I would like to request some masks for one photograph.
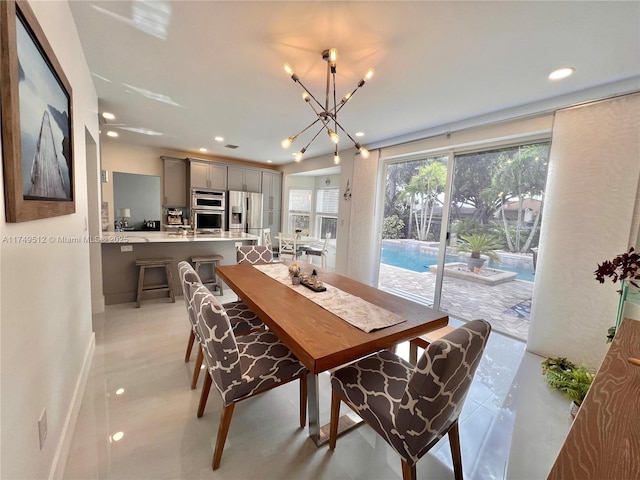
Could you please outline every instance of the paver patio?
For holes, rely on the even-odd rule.
[[[470,320],[476,318],[482,318],[490,322],[495,329],[510,336],[526,341],[528,333],[533,282],[516,280],[492,286],[444,276],[440,309],[461,320]],[[416,272],[380,263],[379,288],[390,292],[419,300],[431,302],[433,298],[436,275],[430,272]]]

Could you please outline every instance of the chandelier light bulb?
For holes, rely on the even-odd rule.
[[[287,149],[291,146],[292,142],[296,139],[293,137],[289,137],[283,140],[282,140],[281,144],[282,148]]]
[[[359,151],[363,159],[364,158],[366,159],[370,157],[370,152],[365,148],[358,143],[356,143],[355,146]]]
[[[307,91],[303,92],[302,97],[305,102],[309,102],[311,99],[311,98]]]
[[[372,68],[368,70],[365,75],[364,80],[367,81],[371,79],[375,72]]]
[[[333,48],[329,49],[329,55],[328,60],[330,63],[335,65],[335,64],[337,60],[337,50],[336,48]]]
[[[285,72],[289,75],[291,76],[294,73],[290,65],[289,64],[285,64],[284,67]]]
[[[339,163],[340,165],[340,156],[336,153],[333,158],[334,160],[334,164],[338,165]]]
[[[331,140],[334,144],[338,144],[340,139],[339,135],[334,131],[330,129],[329,129],[328,133]]]
[[[297,163],[301,162],[303,156],[303,152],[301,150],[300,152],[296,152],[294,155],[294,159]]]
[[[342,98],[341,103],[345,104],[343,103],[346,103],[351,97],[351,93],[348,93]]]

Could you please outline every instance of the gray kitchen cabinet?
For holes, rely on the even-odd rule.
[[[263,171],[262,176],[262,191],[264,199],[263,210],[267,211],[271,210],[276,211],[281,211],[282,180],[282,173],[278,172]]]
[[[268,228],[271,230],[271,234],[272,238],[278,234],[282,230],[281,225],[281,211],[263,211],[263,228]]]
[[[227,168],[227,186],[229,190],[243,191],[260,193],[262,190],[262,172],[257,169],[247,168],[229,165]]]
[[[211,162],[189,159],[189,168],[190,188],[202,188],[218,190],[227,190],[227,166]]]
[[[188,199],[187,164],[184,159],[161,156],[163,163],[163,187],[164,185],[163,202],[163,206],[180,207],[187,207],[189,202]]]

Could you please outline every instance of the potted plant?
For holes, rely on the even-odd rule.
[[[600,283],[604,283],[605,279],[610,278],[614,284],[619,280],[621,283],[621,289],[617,291],[620,295],[615,326],[609,327],[607,336],[608,342],[612,341],[619,326],[622,319],[622,312],[629,284],[640,289],[640,255],[634,252],[634,248],[630,246],[629,251],[618,255],[611,260],[606,260],[602,264],[598,264],[597,268],[594,272],[595,277]]]
[[[551,387],[561,392],[564,396],[572,401],[571,413],[574,418],[587,393],[593,381],[595,375],[587,368],[583,366],[577,366],[563,357],[548,358],[542,362],[542,371],[546,383]]]
[[[494,252],[501,247],[494,237],[485,233],[479,234],[474,233],[460,237],[461,241],[458,245],[453,248],[453,252],[460,253],[469,253],[468,266],[470,271],[475,271],[483,266],[487,258],[497,263],[500,263],[500,257]],[[482,258],[483,254],[486,258]]]

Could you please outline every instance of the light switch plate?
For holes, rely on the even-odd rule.
[[[133,246],[131,245],[121,245],[120,250],[121,248],[121,252],[132,252],[133,250]]]

